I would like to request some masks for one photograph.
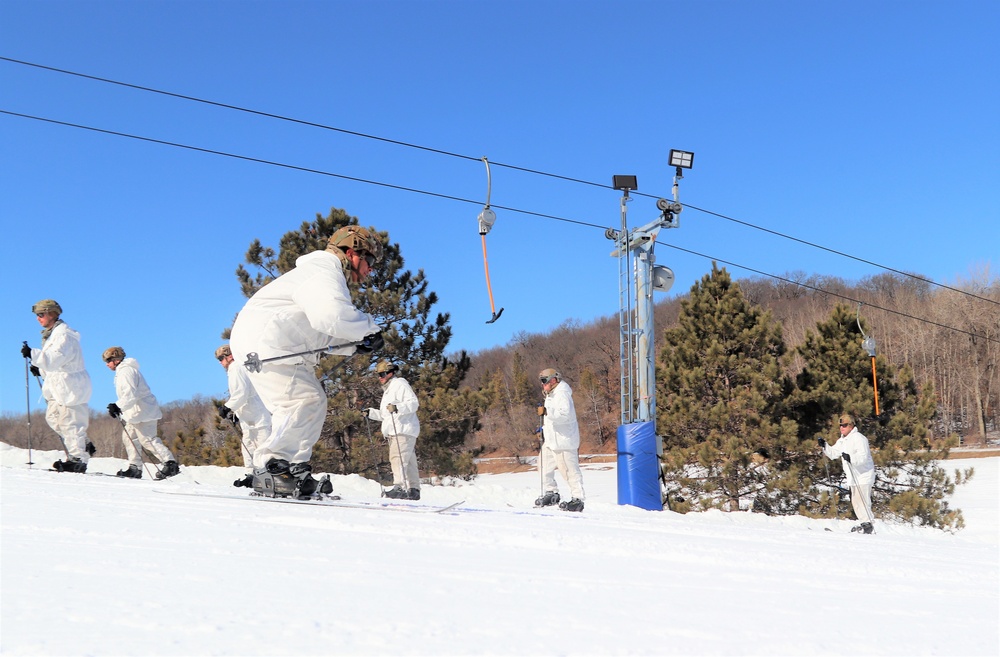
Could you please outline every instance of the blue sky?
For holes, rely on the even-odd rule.
[[[477,158],[610,186],[612,174],[636,174],[642,195],[627,206],[633,228],[656,218],[655,197],[670,194],[669,148],[695,151],[694,167],[681,182],[681,202],[948,284],[985,264],[996,268],[1000,242],[996,189],[1000,177],[999,2],[853,2],[589,2],[585,1],[121,2],[7,0],[0,5],[0,56],[275,114],[461,155],[457,157],[287,122],[0,61],[0,110],[61,121],[430,192],[433,196],[0,114],[0,204],[7,277],[0,294],[0,412],[23,412],[26,401],[21,342],[40,343],[31,303],[51,296],[63,304],[65,321],[81,332],[97,410],[113,400],[112,375],[99,360],[102,349],[119,344],[138,359],[160,402],[225,394],[225,377],[211,354],[243,302],[234,272],[254,237],[274,246],[282,234],[338,206],[400,243],[409,268],[424,270],[454,328],[453,348],[473,351],[509,343],[518,332],[545,332],[568,320],[586,322],[618,311],[617,266],[603,228],[620,225],[619,192],[494,165],[491,201],[499,218],[488,238],[491,281],[502,319],[491,325],[476,218],[487,195],[485,167]],[[775,274],[799,271],[858,280],[883,270],[687,208],[677,229],[660,233],[661,242]],[[675,293],[683,293],[711,268],[711,260],[659,245],[656,260],[676,272]],[[32,381],[32,408],[40,404]]]

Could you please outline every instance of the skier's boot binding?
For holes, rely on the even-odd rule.
[[[66,461],[62,461],[60,460],[53,463],[53,469],[60,472],[86,473],[88,465],[79,459],[68,457]]]
[[[255,494],[267,497],[292,497],[296,490],[296,480],[289,472],[290,467],[287,460],[271,458],[263,468],[254,468],[252,485]]]
[[[127,469],[123,470],[119,470],[116,474],[116,476],[126,478],[142,479],[142,471],[139,466],[132,464]]]
[[[179,467],[176,461],[172,460],[164,462],[163,466],[155,476],[155,479],[162,480],[179,474]]]
[[[242,478],[234,481],[233,485],[236,487],[242,487],[253,488],[254,477],[253,473],[249,473]]]
[[[583,500],[576,498],[572,498],[569,502],[562,502],[559,506],[561,510],[573,512],[582,512],[584,508],[584,504]]]
[[[535,504],[536,507],[542,507],[555,505],[560,502],[560,497],[558,491],[548,491],[542,496],[536,499]]]
[[[311,474],[311,466],[308,462],[291,464],[289,468],[289,474],[295,478],[295,491],[292,496],[299,499],[308,499],[314,496],[320,488],[319,483]],[[332,484],[330,484],[330,489],[332,492]]]

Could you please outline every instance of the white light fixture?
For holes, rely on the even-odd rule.
[[[675,149],[671,149],[669,153],[669,164],[679,169],[684,168],[691,169],[693,164],[694,153]]]

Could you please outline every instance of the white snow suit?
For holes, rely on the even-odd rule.
[[[340,257],[326,251],[316,251],[297,258],[295,268],[269,283],[255,293],[240,311],[231,333],[230,346],[237,366],[242,367],[249,353],[256,353],[262,359],[358,341],[380,330],[371,318],[354,307]],[[250,372],[250,381],[272,416],[272,429],[268,438],[256,450],[253,461],[254,467],[261,468],[272,458],[283,459],[293,463],[309,462],[314,444],[319,438],[327,408],[326,396],[314,372],[319,355],[295,357],[264,363],[260,372]],[[330,352],[349,356],[356,349],[348,347]]]
[[[241,441],[245,467],[251,467],[253,454],[257,447],[267,439],[271,429],[271,415],[254,389],[246,368],[233,361],[226,370],[230,396],[225,405],[238,417],[243,436]]]
[[[142,458],[134,440],[151,453],[162,463],[175,460],[173,455],[157,436],[157,421],[162,418],[162,412],[144,377],[139,370],[139,364],[135,359],[129,357],[121,361],[116,367],[114,380],[117,397],[116,403],[122,412],[121,418],[125,420],[127,426],[123,428],[122,438],[130,464],[138,467],[142,467]]]
[[[541,454],[545,491],[557,493],[558,489],[555,478],[555,472],[557,468],[570,487],[572,497],[583,501],[585,497],[578,455],[580,436],[571,387],[564,381],[561,381],[547,394],[544,401],[545,411],[543,418],[543,443]]]
[[[420,431],[420,426],[417,411],[419,407],[419,401],[408,382],[403,378],[393,375],[385,385],[379,409],[371,408],[368,413],[370,419],[381,422],[381,431],[388,441],[390,461],[393,474],[393,484],[407,490],[420,488],[419,470],[415,453],[415,444]],[[387,409],[387,404],[395,404],[397,413],[390,413]]]
[[[852,506],[860,522],[872,522],[873,519],[868,512],[871,505],[871,494],[875,477],[874,464],[867,438],[854,427],[847,435],[843,436],[833,445],[828,443],[823,449],[824,454],[831,459],[840,457],[845,453],[850,454],[851,464],[843,463],[844,470],[851,493]],[[857,473],[859,481],[855,481],[851,465]]]
[[[85,366],[78,332],[59,320],[52,330],[48,338],[43,340],[41,349],[31,349],[31,361],[39,370],[44,380],[42,393],[47,403],[46,420],[49,425],[61,438],[70,457],[88,463],[89,457],[86,448],[90,414],[88,404],[92,391],[91,381]]]

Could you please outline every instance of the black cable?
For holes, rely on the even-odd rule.
[[[105,83],[256,115],[323,129],[462,159],[479,162],[480,158],[377,136],[286,116],[143,86],[6,57],[0,55],[0,60]],[[840,256],[981,300],[1000,305],[999,302],[913,274],[776,231],[689,204],[683,203],[685,207],[782,238],[790,240]],[[613,186],[498,162],[490,162],[495,166],[523,172],[606,189],[613,189]],[[633,195],[657,199],[659,196],[635,191]],[[345,179],[359,180],[345,176],[337,176]]]
[[[205,153],[327,176],[445,199],[479,205],[480,201],[365,179],[257,158],[163,140],[40,117],[0,109],[2,114],[117,136]],[[677,246],[657,241],[656,243],[677,250],[777,279],[855,302],[858,300],[774,275]],[[605,230],[605,226],[506,206],[490,205],[493,207],[517,213],[544,218]],[[993,342],[1000,341],[984,336],[871,304],[867,304],[871,307]]]
[[[765,272],[746,266],[724,260],[681,247],[658,241],[654,243],[660,245],[717,262],[805,288],[817,292],[860,304],[913,320],[925,323],[987,341],[1000,343],[1000,339],[993,338],[923,318],[918,317],[899,311],[887,308],[863,301],[841,294]]]

